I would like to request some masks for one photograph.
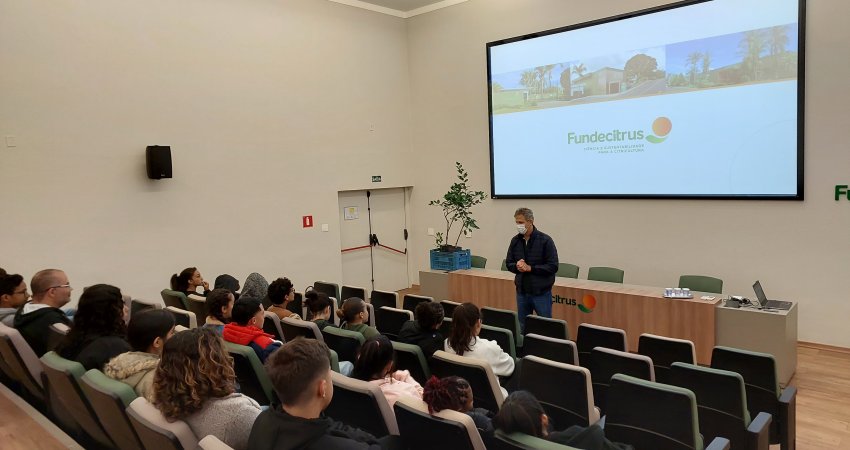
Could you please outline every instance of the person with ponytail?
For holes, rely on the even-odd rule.
[[[181,292],[187,295],[192,294],[205,297],[210,293],[209,284],[205,281],[196,267],[190,267],[185,269],[178,274],[173,274],[170,281],[171,289],[175,291]],[[197,287],[203,287],[203,292],[201,293],[197,292]]]
[[[368,339],[360,348],[351,377],[365,381],[378,386],[384,394],[391,408],[400,396],[410,396],[422,400],[423,388],[410,374],[407,370],[394,370],[394,352],[391,341],[385,336],[379,334],[378,336]]]
[[[502,350],[496,341],[478,338],[482,326],[480,311],[476,305],[467,302],[458,306],[453,313],[452,320],[452,330],[445,342],[445,351],[449,353],[476,358],[486,361],[490,364],[495,375],[504,377],[508,377],[513,373],[515,365],[514,358]]]
[[[375,328],[368,325],[369,315],[365,302],[361,299],[356,297],[352,297],[345,300],[341,308],[337,311],[337,315],[343,320],[342,329],[354,331],[361,333],[367,340],[379,336],[380,332]]]
[[[449,376],[441,379],[433,375],[425,384],[423,395],[423,401],[428,405],[429,413],[434,414],[446,409],[464,413],[472,418],[486,447],[490,447],[494,433],[490,412],[482,408],[475,408],[473,402],[473,394],[471,386],[464,378],[456,376]]]
[[[548,416],[536,397],[527,391],[521,391],[512,392],[504,402],[493,420],[493,424],[496,429],[508,434],[518,432],[572,447],[590,450],[635,450],[630,445],[611,442],[605,438],[603,429],[596,423],[586,427],[574,425],[562,431],[552,431],[552,425]]]

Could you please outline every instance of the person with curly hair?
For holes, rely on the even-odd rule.
[[[254,422],[261,411],[260,405],[249,397],[235,392],[236,377],[232,359],[226,351],[223,340],[212,329],[199,328],[177,333],[165,343],[160,362],[154,376],[153,386],[154,394],[153,403],[168,420],[185,420],[196,436],[212,435],[236,450],[247,449],[249,436]]]
[[[170,281],[171,287],[172,290],[182,292],[187,295],[192,294],[205,297],[210,293],[209,283],[204,280],[201,274],[196,267],[190,267],[185,269],[178,274],[173,274]],[[197,292],[197,287],[203,287],[203,292]]]
[[[278,278],[270,284],[267,292],[268,298],[271,304],[267,310],[274,313],[281,319],[286,318],[301,319],[300,315],[289,310],[287,307],[291,302],[295,300],[295,291],[292,282],[287,278]]]
[[[125,319],[127,311],[120,289],[106,284],[96,284],[85,289],[80,298],[73,324],[69,332],[55,350],[61,357],[81,363],[86,370],[94,369],[103,370],[103,366],[114,357],[132,349],[126,339],[127,329]]]
[[[490,447],[494,437],[494,431],[490,414],[486,409],[474,407],[472,389],[468,381],[461,377],[455,376],[450,376],[440,379],[433,375],[424,385],[423,400],[428,406],[429,413],[433,414],[447,409],[464,413],[472,418],[486,447]]]
[[[369,339],[361,346],[350,377],[369,382],[379,387],[386,398],[391,408],[399,397],[406,396],[422,399],[423,388],[410,374],[408,370],[394,370],[394,352],[391,341],[383,334]]]

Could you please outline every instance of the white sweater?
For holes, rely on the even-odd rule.
[[[500,376],[510,376],[514,370],[515,362],[513,358],[501,349],[497,342],[490,340],[473,337],[470,343],[470,350],[464,352],[462,356],[467,357],[475,358],[487,361],[490,365],[495,375]],[[449,345],[448,338],[445,341],[445,351],[451,354],[457,354]]]

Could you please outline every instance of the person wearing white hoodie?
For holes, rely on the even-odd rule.
[[[128,340],[133,351],[123,353],[111,359],[104,367],[104,374],[111,378],[124,383],[133,388],[136,394],[149,400],[153,401],[153,381],[155,372],[158,365],[164,344],[174,333],[175,321],[173,315],[166,310],[158,309],[141,311],[133,315],[128,325],[127,334]]]

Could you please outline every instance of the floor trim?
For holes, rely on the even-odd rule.
[[[798,346],[801,347],[814,349],[821,350],[825,350],[845,354],[850,354],[850,348],[845,347],[822,344],[802,341],[798,341]]]

